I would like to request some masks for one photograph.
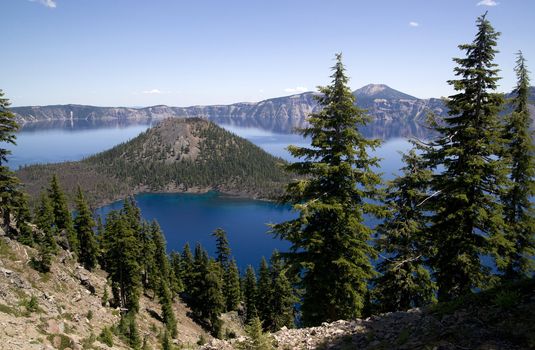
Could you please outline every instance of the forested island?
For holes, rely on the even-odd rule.
[[[35,198],[54,174],[58,177],[69,197],[74,200],[77,186],[81,186],[92,208],[142,192],[179,192],[202,193],[212,190],[251,198],[274,199],[282,193],[283,187],[291,177],[282,167],[286,162],[269,154],[253,144],[204,119],[196,118],[181,119],[169,118],[131,140],[106,151],[77,162],[69,162],[26,166],[17,171],[17,175],[25,185],[27,192]]]

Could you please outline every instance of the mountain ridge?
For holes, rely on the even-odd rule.
[[[255,127],[282,133],[290,133],[296,128],[306,127],[308,114],[318,111],[319,107],[314,97],[317,92],[306,92],[304,93],[272,98],[257,102],[243,102],[227,105],[217,105],[178,107],[159,105],[140,108],[126,107],[101,107],[73,104],[61,105],[16,107],[10,108],[15,114],[17,121],[23,125],[38,122],[69,121],[77,120],[94,121],[158,120],[172,117],[178,118],[204,117],[215,123],[246,127]],[[357,106],[366,110],[373,120],[362,130],[366,137],[382,138],[415,136],[422,138],[429,136],[429,129],[425,127],[427,114],[431,112],[439,116],[447,116],[447,109],[443,100],[439,98],[420,99],[391,88],[383,84],[369,84],[354,91]],[[530,88],[531,101],[535,100],[535,87]],[[531,103],[531,110],[535,113],[535,106]]]

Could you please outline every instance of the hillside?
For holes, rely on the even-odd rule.
[[[0,344],[0,348],[13,350],[24,349],[81,349],[90,344],[96,349],[110,349],[106,345],[95,339],[105,327],[116,325],[120,321],[119,311],[111,307],[102,305],[102,299],[107,282],[105,272],[101,270],[90,272],[81,267],[68,251],[62,251],[54,261],[50,274],[41,274],[30,267],[30,258],[37,255],[35,249],[26,246],[4,236],[4,232],[0,230]],[[141,306],[138,318],[139,331],[155,349],[159,342],[158,336],[163,326],[160,318],[161,312],[159,302],[143,296],[140,301]],[[201,336],[210,339],[209,334],[187,316],[188,308],[181,302],[177,300],[173,307],[179,323],[179,338],[183,345],[189,344],[193,346]],[[114,349],[130,349],[118,337],[114,336]]]
[[[329,349],[343,350],[356,349],[370,350],[403,349],[439,349],[444,350],[467,349],[491,349],[508,350],[535,349],[535,278],[472,295],[446,303],[437,304],[427,308],[381,314],[363,319],[341,320],[315,327],[296,329],[283,329],[270,335],[274,349],[324,350]],[[214,339],[200,349],[204,350],[229,350],[240,349],[240,342],[245,340],[241,339],[226,341]]]
[[[99,205],[141,192],[205,192],[211,190],[254,198],[271,198],[278,195],[289,178],[283,171],[281,167],[283,160],[273,157],[248,141],[229,132],[204,119],[191,118],[187,119],[167,119],[133,139],[108,150],[78,162],[70,162],[27,166],[16,173],[25,185],[26,189],[34,198],[46,185],[52,175],[57,174],[67,193],[73,194],[78,184],[82,187],[92,205]]]

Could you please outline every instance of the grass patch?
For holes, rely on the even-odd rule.
[[[16,257],[12,249],[7,243],[4,239],[0,239],[0,256],[5,257],[11,260],[14,260]]]
[[[71,339],[67,336],[62,334],[52,334],[47,337],[50,342],[51,343],[55,345],[54,340],[56,337],[60,337],[59,345],[56,349],[63,350],[64,350],[68,348],[71,348],[72,343]]]
[[[0,312],[11,315],[16,317],[20,317],[21,315],[18,309],[4,304],[0,304]]]

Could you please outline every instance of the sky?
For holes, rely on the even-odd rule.
[[[316,86],[328,84],[335,53],[342,52],[352,90],[370,83],[382,83],[408,94],[422,98],[446,96],[453,92],[446,81],[454,78],[452,58],[464,56],[456,45],[472,42],[476,31],[475,20],[487,10],[490,23],[501,33],[496,60],[501,70],[500,92],[511,91],[515,82],[514,69],[515,52],[522,50],[531,70],[535,72],[535,41],[532,36],[535,1],[527,0],[192,0],[0,0],[0,28],[2,47],[0,51],[0,87],[15,106],[76,103],[103,106],[147,106],[160,104],[183,106],[253,102],[275,97],[316,90]]]

